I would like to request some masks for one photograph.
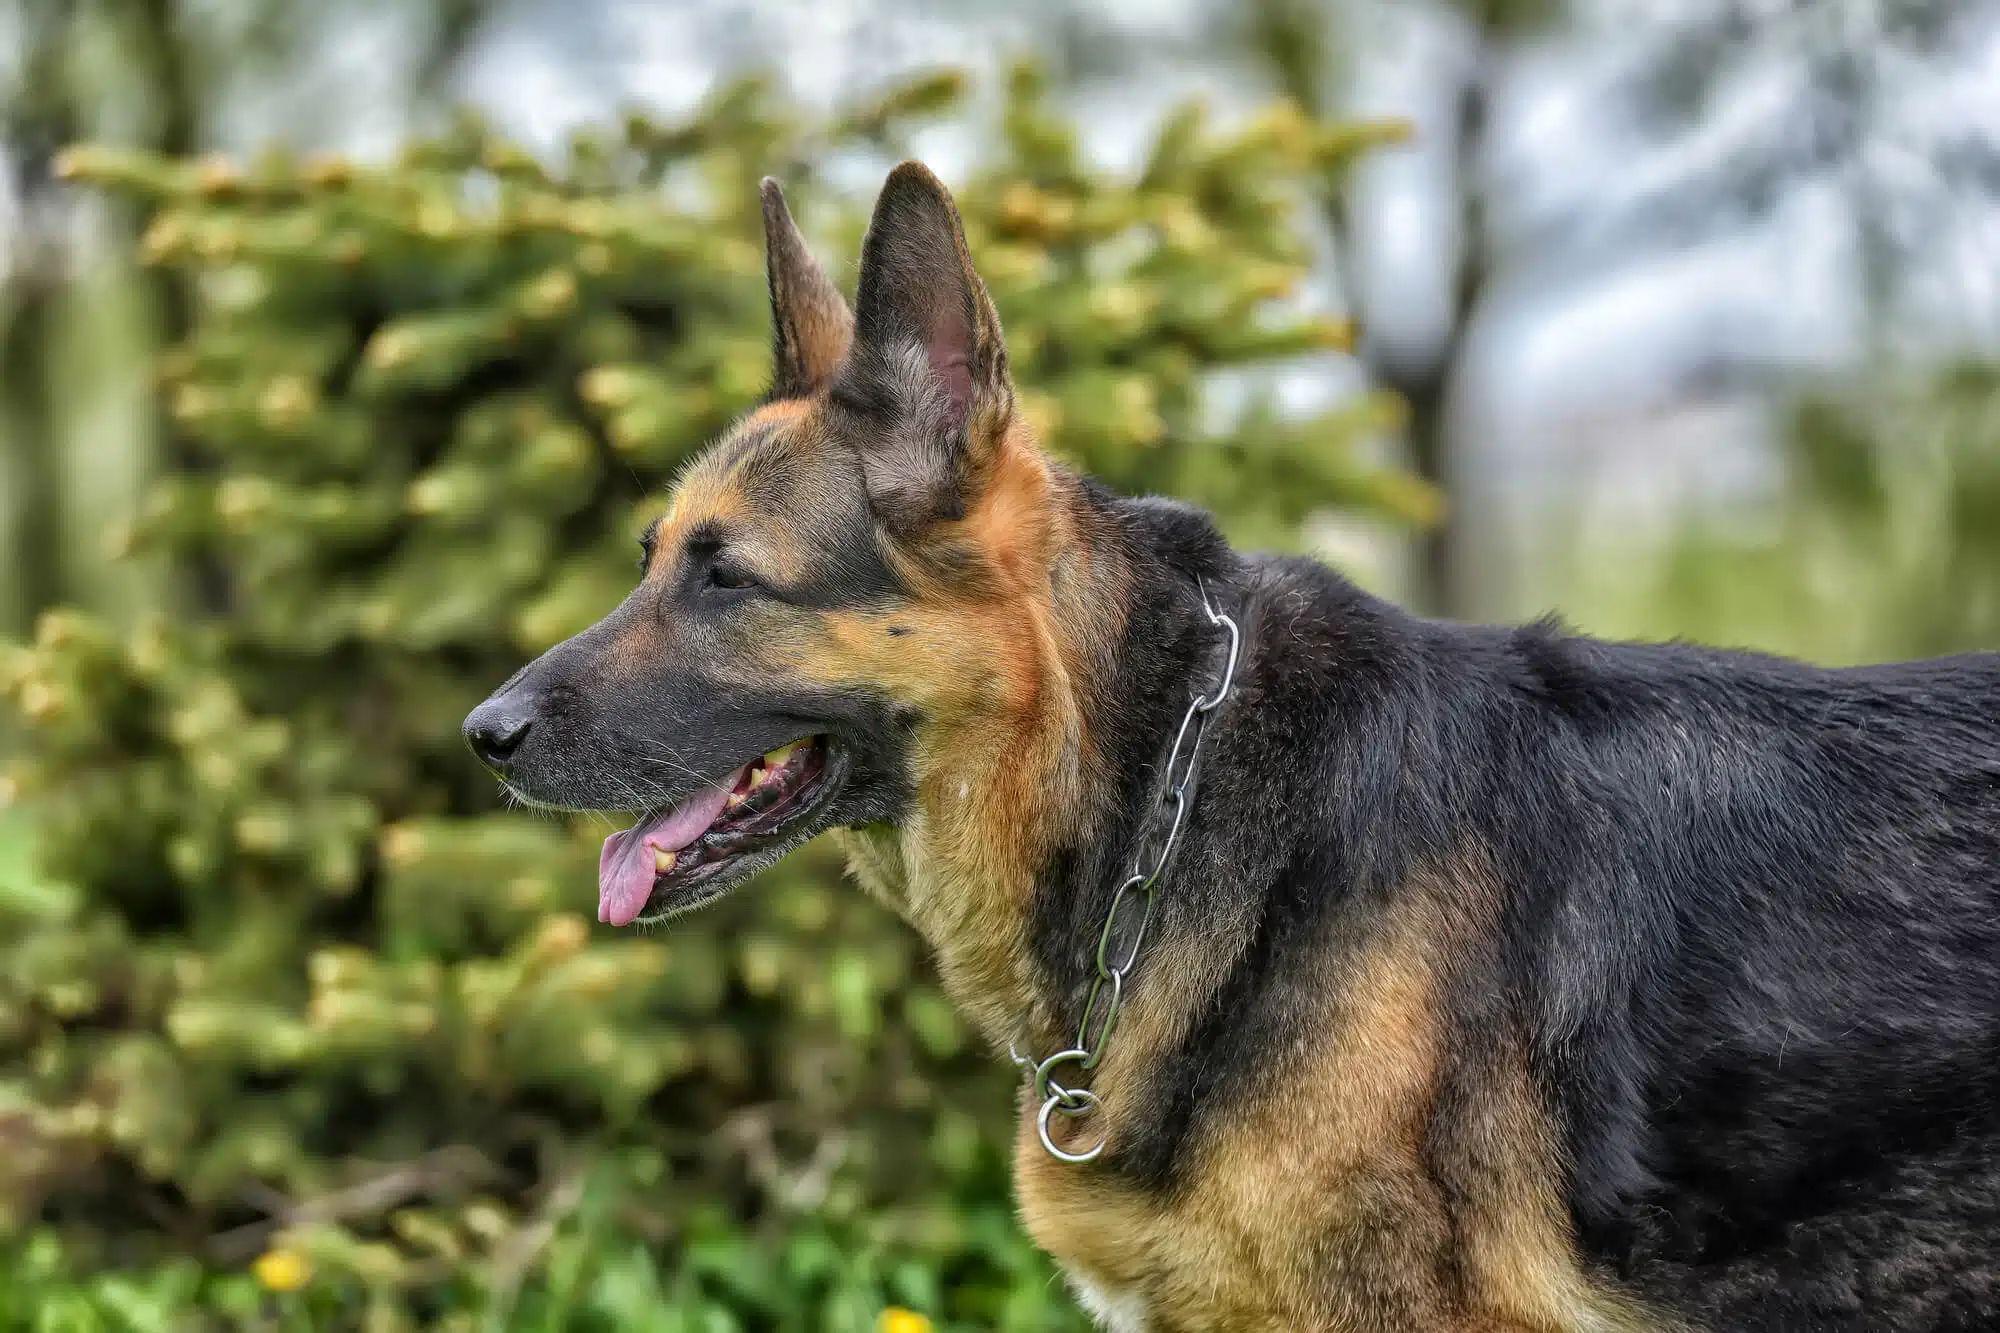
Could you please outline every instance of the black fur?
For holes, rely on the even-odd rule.
[[[1454,1035],[1439,1112],[1478,1094],[1481,1045],[1504,1033],[1523,1037],[1567,1151],[1569,1207],[1586,1256],[1654,1305],[1713,1330],[1972,1330],[2000,1325],[2000,656],[1833,672],[1750,653],[1598,643],[1545,623],[1509,630],[1424,622],[1363,594],[1326,568],[1298,560],[1237,561],[1193,510],[1088,492],[1087,509],[1135,563],[1134,613],[1113,677],[1101,683],[1090,723],[1128,775],[1107,823],[1048,867],[1038,886],[1033,948],[1050,987],[1080,1009],[1097,932],[1180,713],[1220,660],[1190,575],[1202,575],[1246,630],[1237,693],[1216,717],[1185,841],[1161,894],[1157,931],[1193,933],[1235,961],[1110,1167],[1144,1186],[1171,1190],[1190,1130],[1286,1069],[1270,1054],[1295,1032],[1329,946],[1387,903],[1415,869],[1476,850],[1494,866],[1505,897],[1496,933],[1450,981],[1446,1026]],[[1129,1004],[1146,1003],[1143,961]]]

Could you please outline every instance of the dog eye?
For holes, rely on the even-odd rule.
[[[728,590],[741,590],[756,587],[756,580],[740,571],[720,562],[710,563],[708,571],[708,582],[712,587]]]

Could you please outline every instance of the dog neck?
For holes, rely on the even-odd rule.
[[[1097,954],[1119,889],[1133,874],[1143,845],[1155,849],[1173,821],[1162,799],[1171,749],[1196,697],[1217,691],[1229,656],[1229,637],[1202,608],[1208,595],[1248,632],[1248,572],[1203,513],[1169,502],[1127,500],[1096,493],[1095,500],[1129,542],[1119,637],[1091,686],[1085,714],[1100,762],[1091,799],[1094,818],[1055,849],[1038,870],[1030,918],[1030,949],[1038,996],[1026,1034],[1038,1057],[1078,1044],[1084,1011],[1099,974]],[[1203,787],[1227,757],[1224,735],[1212,730],[1195,761],[1176,847],[1157,880],[1154,911],[1125,983],[1119,1021],[1088,1081],[1100,1110],[1084,1123],[1055,1117],[1054,1136],[1069,1151],[1120,1137],[1120,1123],[1160,1103],[1150,1090],[1161,1051],[1178,1046],[1252,934],[1256,912],[1249,895],[1214,891],[1215,825],[1204,814]],[[1119,937],[1128,941],[1139,901],[1120,905]],[[1209,718],[1211,728],[1228,728],[1227,703]],[[1199,907],[1186,894],[1200,882]]]
[[[1197,574],[1227,592],[1240,567],[1204,514],[1167,503],[1125,500],[1040,461],[1002,481],[965,523],[1009,533],[1010,567],[1035,573],[1002,587],[1005,605],[991,652],[1017,665],[992,706],[969,718],[935,720],[919,745],[910,813],[897,826],[848,834],[849,862],[861,882],[911,921],[936,952],[944,985],[960,1009],[998,1050],[1022,1035],[1039,1044],[1073,1038],[1112,893],[1129,865],[1167,748],[1193,694],[1213,685],[1220,635],[1202,613]],[[1195,941],[1162,927],[1146,948],[1186,972]],[[1118,1046],[1138,1055],[1158,1021],[1129,1022]],[[1130,1060],[1122,1056],[1101,1072],[1109,1080]]]

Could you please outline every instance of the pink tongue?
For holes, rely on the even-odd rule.
[[[720,815],[740,775],[740,770],[720,784],[696,793],[678,806],[606,838],[600,856],[600,883],[599,920],[616,926],[626,926],[640,914],[649,898],[655,876],[655,850],[678,851],[696,840]]]

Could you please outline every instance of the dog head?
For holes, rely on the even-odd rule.
[[[645,537],[639,585],[601,622],[538,657],[470,714],[463,729],[476,754],[524,801],[566,808],[638,811],[638,823],[606,840],[600,863],[600,920],[658,920],[713,899],[828,827],[898,823],[923,793],[982,763],[986,773],[1050,706],[1053,660],[1045,604],[1059,540],[1052,471],[1019,420],[998,315],[970,260],[960,219],[944,186],[921,165],[906,162],[887,179],[865,240],[853,312],[808,252],[774,181],[762,187],[775,351],[772,394],[688,466]]]

